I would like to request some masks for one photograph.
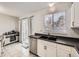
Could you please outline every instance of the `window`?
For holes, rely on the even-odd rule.
[[[65,12],[57,12],[59,13],[49,14],[47,16],[46,14],[44,23],[45,27],[45,31],[49,33],[49,32],[56,33],[65,33],[66,32],[65,28],[66,30],[65,21],[66,23],[65,19],[66,21],[65,16]]]

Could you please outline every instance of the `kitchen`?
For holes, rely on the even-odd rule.
[[[33,47],[31,48],[31,52],[37,55],[43,57],[50,57],[48,56],[53,57],[73,57],[78,56],[78,40],[75,39],[78,39],[79,35],[78,37],[78,27],[76,25],[76,21],[78,22],[79,21],[78,20],[74,18],[79,18],[77,17],[78,15],[77,13],[76,15],[78,9],[75,8],[78,8],[78,3],[68,3],[70,4],[66,3],[68,4],[62,3],[58,3],[60,4],[56,5],[57,9],[56,10],[61,13],[62,10],[62,12],[65,11],[65,20],[66,18],[65,23],[66,23],[65,27],[65,31],[62,30],[62,32],[58,30],[60,32],[54,31],[50,31],[55,29],[52,28],[52,30],[49,23],[48,22],[48,26],[49,30],[47,31],[46,29],[48,28],[42,27],[46,25],[45,24],[44,25],[43,18],[41,15],[40,13],[42,13],[42,15],[46,15],[44,13],[44,9],[43,11],[39,11],[38,14],[40,14],[39,16],[40,16],[38,24],[40,24],[40,25],[35,26],[34,29],[36,30],[36,28],[38,28],[40,29],[37,29],[37,32],[32,31],[35,33],[30,36],[32,39],[31,38],[32,43],[31,41],[31,47],[33,44]],[[36,47],[37,52],[35,53],[34,50],[35,52],[35,48],[34,48],[37,44],[37,49]],[[53,17],[49,16],[50,14],[47,16],[50,17],[49,19]],[[37,19],[36,22],[34,24],[36,25],[37,23]],[[74,25],[73,27],[73,22],[75,22]],[[35,41],[37,41],[36,45],[35,42]],[[55,15],[57,14],[55,13],[54,13]],[[79,24],[77,22],[77,25]],[[37,16],[36,13],[35,15]],[[50,20],[49,22],[51,23]],[[61,9],[60,7],[61,5]],[[42,19],[40,19],[41,17]],[[42,23],[43,22],[43,23],[43,24],[40,23]],[[72,47],[73,46],[75,47]]]
[[[0,42],[1,42],[1,53],[0,51],[1,55],[0,56],[3,57],[16,57],[14,56],[19,57],[78,57],[79,55],[79,25],[78,21],[79,13],[78,15],[79,11],[78,12],[79,8],[79,3],[77,2],[57,2],[59,3],[53,2],[55,3],[51,2],[52,3],[46,2],[7,2],[3,3],[5,2],[0,2],[1,5],[7,8],[8,9],[3,8],[2,10],[4,9],[8,12],[2,11],[2,13],[0,17],[3,17],[0,19],[1,25],[0,27],[3,28],[0,30],[2,39]],[[12,8],[14,11],[13,13],[13,11],[11,12]],[[14,51],[12,54],[11,51]],[[28,7],[30,8],[27,9],[27,7]],[[11,19],[13,20],[8,20]],[[7,36],[8,38],[5,37]],[[13,48],[12,50],[10,49]],[[24,8],[25,6],[26,8]],[[4,20],[1,20],[2,19]],[[14,49],[16,50],[13,50]]]

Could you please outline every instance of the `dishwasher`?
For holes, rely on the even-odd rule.
[[[30,38],[30,52],[37,55],[37,39],[35,38]]]

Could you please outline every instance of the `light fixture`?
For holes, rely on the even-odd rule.
[[[49,7],[53,7],[55,3],[51,2],[53,3],[49,3],[48,5]]]
[[[0,12],[3,12],[5,10],[3,6],[1,4],[0,6]]]
[[[54,12],[56,9],[54,5],[55,5],[55,1],[54,3],[52,2],[48,4],[49,8],[49,12]]]

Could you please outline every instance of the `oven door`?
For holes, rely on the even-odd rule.
[[[8,37],[4,37],[4,45],[11,43],[10,42],[10,38]]]
[[[16,41],[16,36],[14,35],[15,36],[10,36],[10,42],[12,42]]]

